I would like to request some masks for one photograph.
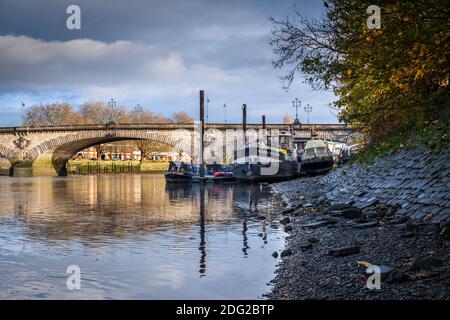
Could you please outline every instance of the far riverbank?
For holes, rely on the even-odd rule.
[[[113,173],[163,173],[167,171],[169,166],[169,162],[153,161],[106,161],[104,160],[100,161],[94,160],[69,160],[66,166],[68,174],[90,174]]]

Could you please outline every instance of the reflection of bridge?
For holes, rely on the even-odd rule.
[[[194,124],[142,124],[108,125],[64,126],[40,127],[22,127],[0,128],[0,155],[10,161],[13,167],[13,175],[63,175],[65,171],[65,163],[77,152],[93,145],[123,140],[150,140],[170,145],[178,150],[182,150],[194,156],[198,149],[198,126]],[[322,139],[345,142],[352,142],[356,135],[351,127],[344,125],[313,124],[297,126],[281,124],[267,124],[266,128],[269,134],[275,130],[282,132],[292,132],[297,139],[311,139],[311,129]],[[205,130],[214,129],[215,133],[243,129],[241,124],[205,124]],[[262,124],[247,124],[248,131],[262,129]]]

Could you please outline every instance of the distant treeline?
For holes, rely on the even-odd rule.
[[[67,102],[59,102],[35,105],[26,108],[23,117],[23,125],[32,126],[47,126],[70,125],[99,124],[116,123],[120,124],[141,123],[192,123],[194,120],[190,115],[182,111],[178,112],[174,112],[170,118],[141,108],[136,108],[128,112],[124,106],[109,107],[107,103],[100,101],[89,101],[84,103],[77,109]]]

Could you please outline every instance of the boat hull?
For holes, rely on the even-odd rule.
[[[306,160],[302,160],[301,165],[301,169],[307,173],[307,174],[312,175],[323,174],[329,172],[333,168],[334,162],[334,161],[332,157],[325,157],[323,158],[315,158]]]
[[[193,177],[192,175],[187,173],[183,174],[175,173],[166,173],[165,176],[165,180],[168,182],[192,182]]]
[[[192,181],[195,182],[204,182],[223,183],[231,183],[236,181],[235,177],[231,176],[225,176],[217,177],[210,175],[206,175],[203,177],[197,176],[193,177]]]
[[[262,174],[262,168],[267,166],[259,163],[251,164],[246,163],[238,164],[234,165],[232,172],[234,177],[239,181],[244,182],[274,182],[287,180],[292,179],[298,177],[299,170],[297,161],[284,161],[278,163],[279,167],[276,174],[270,175]]]

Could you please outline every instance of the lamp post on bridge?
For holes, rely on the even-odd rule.
[[[307,124],[309,124],[309,115],[311,111],[312,113],[312,108],[308,103],[306,107],[304,107],[304,109],[307,114]]]
[[[135,106],[135,111],[137,115],[137,124],[141,124],[141,118],[143,111],[143,107],[139,104],[137,104],[136,108]]]
[[[206,99],[206,123],[208,123],[209,109],[209,104],[210,100],[207,96]]]
[[[294,101],[292,101],[293,106],[296,110],[296,116],[294,122],[294,124],[300,124],[300,121],[298,117],[298,108],[301,107],[301,101],[297,98],[296,97]]]
[[[109,113],[110,111],[109,117],[110,123],[117,122],[114,120],[116,120],[114,116],[114,109],[116,106],[116,102],[112,97],[110,101],[108,101]]]
[[[223,106],[224,107],[225,117],[225,125],[227,122],[227,113],[226,109],[227,107],[225,103]]]

